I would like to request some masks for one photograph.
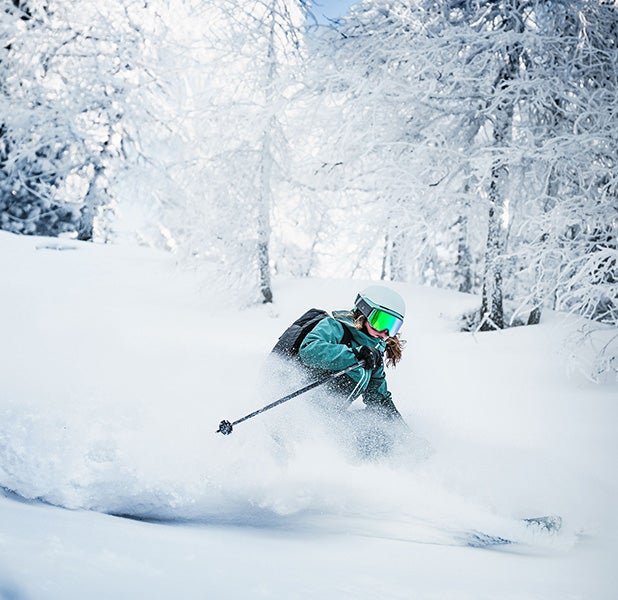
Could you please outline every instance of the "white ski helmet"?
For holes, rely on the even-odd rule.
[[[405,301],[399,293],[388,287],[381,285],[371,285],[359,293],[356,300],[355,305],[358,309],[359,299],[362,299],[374,308],[380,308],[396,315],[403,319],[405,316]]]
[[[388,329],[389,336],[395,336],[403,323],[405,315],[405,303],[401,295],[392,289],[381,285],[372,285],[359,293],[355,301],[355,308],[366,317],[368,321],[373,327],[379,331],[384,329]]]

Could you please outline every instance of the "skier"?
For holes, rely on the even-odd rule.
[[[388,389],[385,374],[385,366],[395,366],[402,357],[403,342],[398,334],[405,316],[405,303],[402,297],[393,289],[380,285],[372,285],[358,294],[352,311],[333,311],[333,317],[322,318],[305,337],[298,350],[298,359],[303,366],[317,376],[339,371],[363,359],[364,365],[327,384],[328,394],[320,403],[321,408],[338,422],[351,423],[357,435],[355,439],[365,454],[385,453],[392,445],[396,436],[409,430],[394,403]],[[361,396],[366,409],[361,411],[347,410],[351,403]]]

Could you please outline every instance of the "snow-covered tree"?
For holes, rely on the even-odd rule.
[[[178,11],[173,23],[154,51],[154,65],[151,71],[158,85],[144,96],[150,120],[141,131],[141,152],[167,179],[166,189],[156,189],[161,209],[161,220],[180,253],[208,272],[208,279],[218,287],[226,288],[244,302],[272,301],[271,272],[273,260],[271,254],[272,215],[281,186],[286,179],[287,159],[286,121],[292,92],[297,84],[301,47],[300,29],[303,22],[302,3],[292,0],[216,0],[196,2],[178,0],[167,8]],[[153,189],[146,181],[143,195]],[[184,27],[180,15],[187,15]]]
[[[474,175],[462,158],[480,128],[474,104],[438,104],[435,97],[448,98],[449,81],[436,76],[441,65],[434,60],[451,60],[437,55],[433,41],[429,44],[427,28],[433,26],[412,2],[367,2],[356,6],[339,31],[332,34],[315,68],[319,85],[331,99],[325,110],[333,113],[331,129],[325,137],[324,148],[334,147],[332,163],[350,212],[356,216],[357,236],[363,240],[359,259],[372,265],[374,277],[378,271],[382,277],[457,287],[469,291],[475,279],[475,259],[469,245],[480,236],[472,211],[475,205]],[[467,95],[474,96],[474,85],[471,81]]]
[[[86,241],[93,238],[96,219],[104,208],[113,204],[108,185],[114,175],[113,158],[119,154],[122,141],[123,102],[129,85],[135,84],[136,59],[141,41],[138,25],[133,22],[135,12],[141,10],[140,3],[120,0],[103,3],[89,2],[11,0],[0,12],[0,67],[2,71],[1,96],[2,108],[0,146],[0,227],[20,233],[54,235],[69,232]]]
[[[553,53],[536,52],[536,61],[550,73],[564,75],[557,86],[555,80],[546,92],[547,102],[530,106],[530,111],[540,130],[546,132],[543,147],[531,157],[531,172],[536,175],[539,198],[531,223],[536,230],[526,258],[537,274],[532,289],[538,304],[576,312],[594,320],[618,324],[616,275],[618,270],[617,240],[618,236],[618,203],[616,181],[616,167],[618,160],[618,107],[615,100],[618,90],[618,16],[614,7],[606,3],[583,2],[577,6],[567,5],[558,13],[547,4],[545,13],[539,11],[539,22],[543,25],[550,21],[555,32]]]
[[[365,181],[372,208],[373,225],[386,232],[394,276],[473,289],[478,263],[483,262],[482,304],[477,323],[482,329],[505,326],[504,298],[521,305],[550,303],[586,314],[610,314],[615,302],[612,269],[615,244],[615,114],[616,8],[597,1],[501,0],[467,3],[457,0],[365,1],[352,13],[335,44],[340,113],[351,126],[343,134],[334,129],[340,151],[339,162],[354,171],[354,181]],[[356,201],[362,205],[367,195],[356,193]],[[485,241],[480,243],[481,227],[485,229]]]
[[[67,128],[63,115],[37,84],[45,67],[40,51],[40,44],[45,35],[48,10],[44,4],[15,1],[5,2],[0,14],[0,87],[2,108],[0,114],[0,228],[19,233],[41,233],[53,235],[75,228],[79,214],[66,202],[56,201],[55,194],[69,162],[66,138]]]

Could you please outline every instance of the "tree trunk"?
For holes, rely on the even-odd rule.
[[[98,203],[97,184],[103,170],[98,164],[95,168],[95,173],[91,181],[84,201],[84,205],[81,210],[80,218],[79,222],[77,239],[83,241],[92,241],[94,232],[94,220],[96,216]]]
[[[489,201],[488,230],[485,255],[485,265],[480,318],[482,331],[504,328],[504,317],[502,279],[502,262],[505,249],[505,242],[502,223],[506,198],[506,186],[508,178],[508,168],[504,154],[512,139],[512,128],[515,100],[510,96],[509,83],[518,77],[522,48],[517,44],[506,47],[501,57],[503,64],[493,86],[494,94],[499,97],[493,123],[493,137],[495,152],[491,173],[491,180],[489,188]],[[517,11],[518,2],[504,13],[505,30],[521,34],[523,26]]]
[[[468,219],[466,215],[462,214],[457,221],[457,250],[456,273],[459,280],[458,291],[465,293],[471,293],[473,289],[473,282],[472,256],[469,245],[467,240],[468,236]]]
[[[396,223],[392,229],[390,240],[390,279],[393,281],[407,281],[407,275],[404,258],[405,258],[405,252],[402,246],[403,236],[398,225]]]
[[[78,226],[77,238],[82,241],[93,241],[94,235],[94,223],[100,206],[105,203],[104,196],[104,192],[107,193],[105,186],[105,169],[103,162],[109,154],[109,147],[111,135],[111,130],[108,138],[103,145],[101,152],[95,161],[93,175],[84,201],[84,205],[81,210],[80,219]]]
[[[527,325],[536,325],[540,323],[540,322],[542,311],[540,306],[538,306],[531,310],[528,318]]]
[[[257,255],[259,275],[259,285],[263,304],[272,303],[273,297],[271,283],[270,258],[269,246],[271,226],[270,219],[270,211],[272,191],[271,186],[272,160],[270,144],[270,131],[264,131],[261,154],[260,175],[260,187],[257,226]]]
[[[270,251],[269,247],[271,228],[270,213],[272,201],[272,167],[273,163],[272,148],[272,133],[275,127],[275,119],[273,115],[268,121],[263,134],[260,161],[260,182],[257,230],[257,255],[259,275],[259,285],[263,304],[271,303],[273,299],[270,264]],[[275,76],[275,47],[276,5],[271,6],[270,20],[269,43],[267,52],[268,70],[266,85],[266,106],[271,106],[273,101]]]
[[[384,239],[383,256],[382,254],[381,271],[380,280],[384,281],[387,277],[387,269],[389,249],[389,236],[387,231]]]
[[[484,331],[504,328],[504,318],[502,284],[501,258],[503,253],[503,237],[501,229],[501,221],[503,206],[503,199],[498,185],[502,176],[499,173],[500,169],[495,166],[492,170],[492,182],[490,186],[490,198],[488,232],[486,245],[484,278],[482,291],[481,322],[480,330]]]

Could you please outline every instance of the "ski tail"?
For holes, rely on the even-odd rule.
[[[453,532],[453,536],[458,543],[462,545],[474,548],[490,548],[503,546],[520,545],[527,545],[539,541],[539,538],[548,538],[548,535],[556,534],[561,530],[563,521],[561,517],[556,515],[547,515],[549,516],[534,517],[521,519],[517,522],[519,531],[514,531],[504,535],[492,534],[472,529],[468,530]]]

